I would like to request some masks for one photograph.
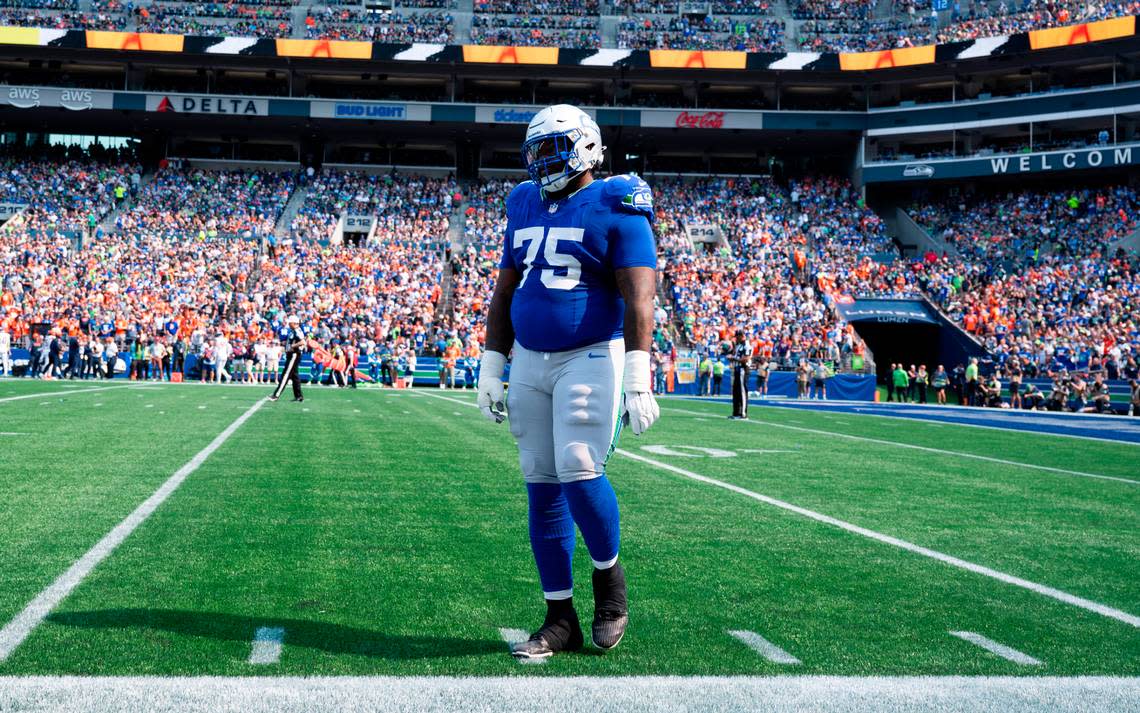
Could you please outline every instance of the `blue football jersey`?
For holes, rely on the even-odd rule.
[[[568,350],[622,336],[625,306],[615,281],[614,270],[633,267],[656,267],[656,252],[651,223],[653,216],[651,189],[643,180],[630,174],[597,180],[571,196],[557,201],[546,200],[538,186],[529,180],[517,186],[507,199],[507,228],[500,267],[518,270],[522,278],[511,303],[511,318],[517,341],[527,349],[547,352]]]

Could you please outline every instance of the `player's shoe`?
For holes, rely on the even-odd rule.
[[[592,626],[592,640],[595,646],[603,650],[610,650],[617,646],[623,637],[628,623],[628,608],[627,591],[624,571],[620,563],[616,563],[606,570],[595,569],[592,575],[595,610]]]
[[[530,636],[528,640],[512,645],[511,654],[518,659],[535,660],[548,658],[556,653],[564,651],[578,651],[584,646],[584,638],[576,612],[572,606],[561,612],[549,609],[545,620],[541,628]]]
[[[279,401],[278,400],[279,397],[271,395],[268,399],[268,401],[273,402]]]
[[[304,401],[304,397],[302,396],[293,399],[294,402],[302,402]]]

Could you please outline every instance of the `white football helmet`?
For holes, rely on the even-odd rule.
[[[598,125],[590,116],[577,107],[565,103],[547,107],[538,112],[529,123],[522,151],[522,159],[530,177],[539,187],[548,192],[556,192],[564,189],[573,178],[602,163],[605,148]]]

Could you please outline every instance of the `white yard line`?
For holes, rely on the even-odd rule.
[[[799,659],[752,631],[740,630],[734,630],[727,632],[732,636],[746,645],[764,658],[771,662],[784,665],[794,665],[802,663]]]
[[[920,451],[1030,469],[1066,475],[1119,482],[1131,485],[1140,485],[1140,480],[1070,470],[985,456],[957,451],[952,451],[917,445],[835,432],[826,430],[795,426],[767,421],[749,421],[745,422],[760,426],[773,427],[876,444]],[[694,416],[708,416],[706,413],[673,408],[666,408],[662,410]]]
[[[39,398],[52,397],[64,395],[69,395],[127,388],[127,385],[117,385],[104,387],[73,389],[63,389],[52,392],[43,392],[0,398],[0,403]]]
[[[793,711],[862,712],[869,711],[933,711],[981,713],[1103,713],[1107,711],[1136,711],[1140,693],[1140,677],[979,677],[697,676],[514,676],[494,677],[84,677],[0,678],[0,699],[13,710],[68,713],[135,713],[139,711],[193,713],[236,711],[243,713],[323,713],[382,710],[397,713],[558,710],[598,713],[658,713],[662,711],[745,711],[765,713]]]
[[[861,536],[939,561],[945,564],[1025,589],[1046,597],[1140,628],[1140,617],[1088,599],[1011,575],[872,530],[722,481],[695,473],[624,449],[618,448],[616,453],[693,480],[737,493],[758,501]]]
[[[1043,665],[1041,661],[1020,651],[1004,645],[974,632],[962,631],[951,631],[951,635],[973,644],[1011,662],[1021,665],[1028,665],[1032,666]]]
[[[248,662],[253,665],[263,665],[279,663],[285,632],[284,628],[264,627],[259,627],[255,633]]]
[[[266,401],[262,398],[250,407],[190,460],[172,475],[148,498],[35,598],[0,631],[0,662],[6,660],[12,653],[60,602],[67,596],[177,489],[186,478],[195,471],[245,423]]]

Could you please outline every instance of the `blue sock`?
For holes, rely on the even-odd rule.
[[[562,489],[574,520],[581,532],[595,566],[600,569],[606,569],[613,566],[617,559],[620,542],[620,521],[616,496],[607,477],[603,475],[589,480],[581,480],[562,484]]]
[[[544,594],[547,599],[568,599],[572,593],[572,559],[575,543],[574,523],[561,485],[546,483],[526,483],[529,505],[529,529],[532,548]]]

